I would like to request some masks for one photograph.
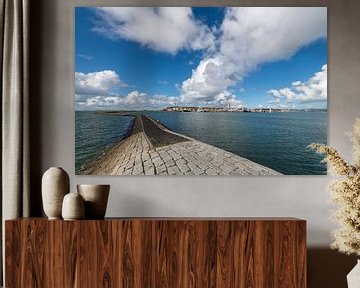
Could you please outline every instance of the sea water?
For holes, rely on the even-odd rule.
[[[144,113],[159,121],[171,130],[220,148],[228,151],[288,175],[319,175],[326,174],[326,165],[320,162],[322,158],[306,147],[312,142],[327,143],[327,112],[286,112],[264,113],[241,113],[237,112],[227,113],[177,112],[150,111]],[[107,148],[125,137],[132,124],[132,117],[95,114],[94,112],[82,112],[76,111],[76,171],[81,172],[88,163],[103,153]]]
[[[77,174],[80,174],[86,168],[88,164],[100,157],[106,150],[125,137],[126,137],[132,125],[134,118],[129,116],[107,115],[98,114],[93,111],[75,111],[75,169]]]

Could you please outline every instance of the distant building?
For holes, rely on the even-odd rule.
[[[231,108],[230,104],[229,103],[228,108],[222,107],[207,107],[185,106],[172,106],[164,108],[162,111],[173,112],[242,112],[246,113],[247,112],[262,113],[285,112],[325,112],[328,110],[326,109],[306,109],[284,108],[273,108],[269,107],[265,108],[266,107],[260,108],[248,108],[244,107],[238,108]]]

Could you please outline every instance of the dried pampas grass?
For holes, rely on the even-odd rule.
[[[338,210],[333,214],[333,218],[343,226],[332,233],[334,240],[331,247],[347,254],[356,254],[360,256],[360,118],[357,118],[354,124],[353,129],[349,136],[353,144],[353,150],[354,164],[352,165],[345,161],[335,149],[324,144],[313,143],[308,147],[325,156],[322,162],[326,162],[331,173],[337,177],[329,184],[332,200],[338,204]]]

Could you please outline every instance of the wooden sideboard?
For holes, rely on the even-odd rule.
[[[101,220],[87,220],[77,221],[49,220],[42,218],[22,218],[5,221],[6,236],[6,287],[43,287],[47,288],[80,287],[90,288],[109,287],[171,287],[234,287],[249,288],[268,287],[301,288],[306,287],[306,221],[292,218],[214,218],[121,218]]]

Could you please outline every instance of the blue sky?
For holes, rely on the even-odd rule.
[[[78,7],[75,11],[75,93],[76,109],[105,109],[124,110],[161,109],[168,106],[180,105],[185,106],[252,107],[327,108],[327,69],[326,8],[175,8],[140,8],[128,7],[106,8],[102,7],[92,8]]]

